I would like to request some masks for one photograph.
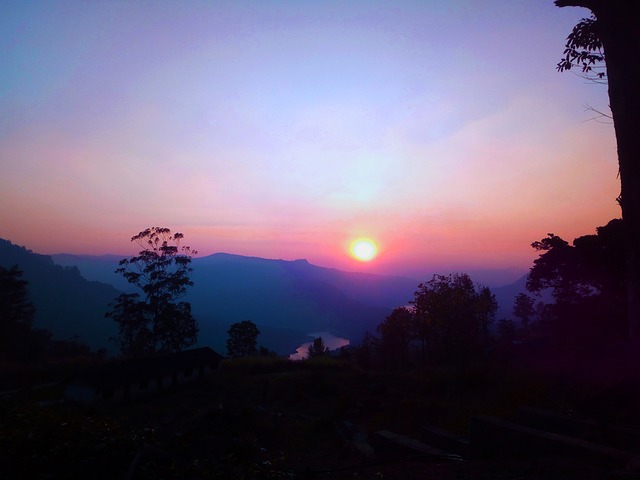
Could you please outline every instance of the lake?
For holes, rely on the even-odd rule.
[[[325,345],[331,350],[335,350],[343,346],[349,345],[349,340],[344,338],[338,337],[329,332],[316,332],[308,334],[308,335],[312,340],[301,345],[297,348],[295,353],[289,355],[289,360],[302,360],[306,358],[308,349],[312,344],[315,338],[322,337]]]

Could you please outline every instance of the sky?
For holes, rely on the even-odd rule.
[[[585,106],[607,111],[607,87],[555,69],[571,27],[590,12],[579,8],[556,8],[552,0],[292,1],[4,1],[0,10],[0,237],[39,253],[113,254],[132,255],[139,249],[129,238],[150,225],[184,233],[184,241],[203,256],[218,252],[289,260],[305,258],[316,265],[376,273],[417,276],[436,270],[471,268],[528,269],[537,255],[530,244],[552,232],[570,241],[621,215],[615,199],[619,192],[614,129]],[[376,242],[378,256],[360,263],[349,254],[349,245],[360,236]]]

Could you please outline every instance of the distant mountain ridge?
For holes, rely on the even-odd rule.
[[[247,319],[257,324],[261,332],[259,343],[281,353],[292,353],[296,346],[308,340],[308,334],[317,331],[328,331],[357,343],[366,331],[375,332],[376,328],[395,307],[408,304],[420,281],[412,278],[343,271],[314,265],[303,259],[293,260],[269,259],[224,253],[217,253],[204,257],[194,257],[192,263],[194,285],[184,299],[190,302],[200,326],[199,343],[224,351],[228,325]],[[60,254],[51,256],[60,265],[77,266],[86,278],[112,284],[124,291],[135,291],[122,276],[114,273],[122,257],[111,255],[95,256]],[[497,318],[511,317],[512,298],[524,288],[524,276],[512,284],[492,289],[501,305]]]
[[[299,279],[306,278],[329,283],[342,290],[349,296],[368,305],[390,308],[406,303],[412,296],[419,282],[413,278],[343,271],[336,269],[317,266],[310,263],[306,259],[290,260],[272,259],[224,253],[216,253],[208,256],[193,258],[192,266],[196,272],[202,265],[207,268],[224,266],[232,263],[237,266],[255,266],[278,265],[287,271],[291,276]],[[124,291],[134,291],[133,287],[120,275],[115,272],[122,257],[114,255],[102,255],[98,256],[66,254],[55,254],[50,256],[55,263],[64,266],[77,266],[85,278],[111,284]]]
[[[65,267],[55,264],[49,256],[38,254],[0,238],[0,266],[7,268],[17,265],[23,272],[22,278],[28,282],[28,292],[36,310],[33,327],[47,329],[53,333],[56,340],[69,340],[77,336],[85,343],[94,348],[115,348],[108,340],[118,332],[114,322],[104,317],[109,305],[121,292],[111,285],[85,279],[77,268],[70,266]]]
[[[508,319],[513,318],[513,306],[516,296],[520,293],[531,295],[526,289],[526,283],[528,275],[527,273],[514,282],[500,287],[492,288],[492,292],[495,296],[499,306],[496,316],[496,320],[504,318]]]
[[[191,302],[194,315],[200,324],[199,345],[208,345],[225,353],[226,331],[231,323],[246,320],[255,322],[261,331],[259,343],[282,354],[293,353],[298,345],[309,340],[308,334],[324,330],[358,343],[366,331],[375,332],[376,328],[396,306],[405,305],[411,300],[419,282],[412,278],[343,271],[314,265],[305,260],[276,260],[221,253],[194,258],[192,279],[195,283],[184,300]],[[76,335],[93,347],[112,346],[107,340],[117,333],[115,323],[103,317],[109,306],[122,291],[136,291],[121,275],[114,273],[122,257],[114,255],[84,255],[58,254],[50,256],[40,255],[0,239],[0,265],[8,267],[17,264],[25,273],[37,309],[36,326],[52,330],[57,338],[65,339]],[[501,306],[501,315],[509,317],[514,296],[523,288],[523,279],[511,285],[493,289]]]
[[[308,334],[315,331],[330,331],[336,335],[358,342],[366,330],[373,332],[394,307],[408,302],[419,283],[413,279],[343,271],[316,266],[305,260],[276,260],[220,253],[204,257],[195,257],[192,262],[194,285],[184,299],[190,303],[200,326],[199,342],[224,350],[228,325],[243,320],[251,320],[262,330],[258,342],[280,353],[293,353],[297,345],[308,340]],[[124,291],[134,291],[121,276],[114,273],[120,258],[113,256],[79,256],[62,254],[52,256],[55,262],[67,266],[76,266],[86,278],[111,283]]]

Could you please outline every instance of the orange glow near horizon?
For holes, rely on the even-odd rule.
[[[489,2],[482,10],[473,2],[404,2],[340,2],[328,10],[323,2],[281,2],[289,7],[276,7],[274,2],[184,2],[178,13],[172,2],[129,2],[124,10],[115,2],[78,2],[78,9],[63,2],[17,2],[0,17],[0,55],[4,59],[0,111],[9,113],[0,120],[0,237],[41,254],[136,255],[140,247],[130,237],[152,225],[184,233],[184,241],[203,257],[219,252],[270,259],[305,260],[322,267],[424,279],[426,274],[486,268],[527,270],[538,255],[529,245],[551,232],[570,242],[621,215],[614,126],[592,121],[582,104],[606,110],[608,92],[555,71],[566,37],[584,14],[578,9],[559,9],[551,2]],[[523,68],[513,68],[508,60],[524,50],[530,55]]]

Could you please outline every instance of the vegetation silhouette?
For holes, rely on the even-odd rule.
[[[379,348],[381,357],[381,361],[391,369],[403,369],[407,368],[410,362],[410,353],[409,348],[411,343],[415,336],[415,317],[412,311],[406,307],[397,307],[392,312],[377,328],[377,332],[380,336]]]
[[[231,358],[237,358],[254,356],[258,354],[257,345],[257,338],[260,332],[256,325],[251,321],[246,320],[232,324],[227,332],[228,338],[226,343],[228,354]],[[268,354],[268,349],[266,353],[263,349],[262,354]]]
[[[53,339],[54,335],[51,331],[41,328],[34,328],[34,321],[36,309],[31,299],[28,282],[22,278],[23,273],[16,265],[8,269],[0,266],[0,358],[21,364],[36,364],[43,361],[70,359],[92,355],[90,347],[84,343],[80,337],[75,336],[68,340]],[[97,356],[102,356],[105,352],[98,349]]]
[[[389,478],[478,478],[488,471],[503,478],[579,478],[587,467],[596,479],[611,473],[592,459],[562,457],[562,462],[545,469],[542,462],[514,462],[499,456],[448,463],[392,458],[394,462],[385,462],[386,447],[372,441],[377,461],[364,460],[355,447],[381,431],[401,432],[418,439],[429,428],[466,433],[472,418],[489,415],[504,419],[524,405],[597,415],[598,423],[613,419],[627,426],[633,420],[640,425],[637,409],[640,392],[631,384],[615,384],[609,364],[604,364],[608,377],[595,390],[560,369],[552,356],[552,369],[542,370],[518,361],[517,348],[527,348],[525,329],[516,332],[512,320],[498,322],[498,329],[491,329],[496,303],[490,289],[473,283],[467,274],[437,275],[418,287],[409,305],[395,308],[377,328],[379,339],[367,332],[361,345],[329,354],[322,338],[315,338],[308,361],[293,362],[270,354],[264,346],[256,353],[257,326],[249,321],[239,322],[227,333],[245,346],[237,350],[248,353],[224,360],[213,376],[127,403],[81,405],[59,402],[51,393],[59,390],[34,388],[35,380],[19,393],[1,396],[0,421],[8,434],[0,436],[0,450],[6,453],[0,474],[19,472],[21,479],[48,476],[118,478],[128,471],[131,478],[304,478],[310,474],[344,479],[344,472]],[[604,343],[619,334],[627,335],[624,307],[624,238],[622,220],[615,220],[570,243],[552,234],[532,245],[541,253],[528,275],[532,295],[549,288],[554,301],[543,316],[531,295],[516,296],[513,314],[530,327],[530,338],[540,334],[554,339],[562,350],[574,354],[569,342],[579,345],[586,330],[592,342]],[[68,375],[69,363],[36,378],[39,383],[58,385]],[[614,336],[610,335],[615,323],[605,323],[616,304],[622,323]],[[9,277],[19,289],[26,287],[15,269]],[[572,322],[568,337],[561,337],[564,316]],[[423,338],[428,362],[420,363]],[[548,349],[537,349],[535,355],[546,356]],[[30,317],[27,296],[24,319]],[[1,377],[6,390],[12,383]],[[72,371],[83,367],[74,362]],[[565,312],[557,304],[568,305]]]
[[[627,427],[633,417],[639,426],[637,384],[612,384],[613,369],[608,369],[607,385],[591,391],[573,382],[573,377],[544,372],[544,377],[516,362],[493,363],[486,353],[492,344],[490,328],[497,306],[490,289],[473,283],[467,274],[435,275],[430,281],[420,284],[409,307],[398,307],[377,327],[380,339],[367,332],[352,358],[360,365],[328,358],[322,337],[314,340],[313,351],[325,357],[319,362],[291,362],[273,357],[227,361],[213,382],[176,394],[117,409],[54,405],[45,408],[36,388],[2,397],[0,449],[4,454],[0,474],[28,478],[56,477],[121,478],[135,456],[130,478],[310,478],[315,465],[346,459],[361,469],[362,458],[352,454],[354,445],[337,436],[335,426],[353,417],[369,431],[390,428],[417,434],[427,422],[463,432],[470,417],[481,414],[509,415],[525,402],[576,412],[597,413],[601,419],[616,419]],[[564,70],[575,62],[586,73],[608,81],[619,152],[624,222],[616,219],[596,229],[596,234],[576,238],[571,244],[552,233],[531,245],[540,253],[529,273],[527,287],[533,295],[549,289],[555,303],[536,309],[530,296],[517,295],[512,313],[521,320],[521,336],[538,335],[553,340],[555,347],[569,354],[594,351],[594,347],[640,337],[640,167],[638,163],[638,91],[638,5],[629,1],[557,0],[556,4],[590,7],[596,16],[577,25],[568,49],[586,48],[587,54],[566,52]],[[176,303],[190,285],[190,251],[177,248],[183,236],[155,227],[132,237],[145,247],[138,257],[122,261],[119,272],[145,294],[121,295],[109,316],[119,323],[123,353],[134,355],[181,349],[195,342],[198,329],[187,302]],[[396,471],[386,475],[391,462],[375,464],[372,476],[398,478],[420,475],[431,478],[476,478],[490,476],[509,478],[582,478],[587,471],[592,479],[631,474],[593,468],[591,457],[574,460],[563,455],[560,460],[520,461],[515,465],[498,457],[494,464],[483,459],[474,472],[474,459],[444,471],[441,462],[400,463]],[[19,269],[0,269],[0,325],[17,339],[32,329],[34,311]],[[237,340],[229,349],[230,356],[256,355],[257,326],[249,321],[238,324]],[[506,319],[498,323],[498,335],[506,345],[518,337],[513,322]],[[422,369],[413,372],[410,353],[413,346],[421,353]],[[607,75],[593,70],[606,51]],[[233,366],[249,361],[256,362],[236,372]],[[384,368],[400,370],[386,376]]]
[[[515,322],[511,319],[501,318],[497,323],[497,331],[496,329],[497,339],[498,343],[503,347],[511,345],[516,339],[516,327]]]
[[[624,221],[615,218],[603,226],[598,227],[595,235],[587,235],[576,238],[571,245],[560,237],[551,233],[541,240],[531,244],[540,253],[528,275],[527,289],[534,294],[549,289],[555,302],[545,307],[544,329],[553,329],[545,334],[561,349],[573,348],[583,349],[593,345],[625,341],[629,339],[628,319],[626,312],[627,301],[625,284],[627,280],[624,253]]]
[[[528,333],[530,327],[530,323],[533,319],[536,312],[535,305],[535,300],[531,297],[523,293],[519,293],[515,298],[513,308],[513,313],[516,318],[520,320],[520,324],[524,334]]]
[[[186,294],[187,288],[194,285],[189,276],[192,270],[190,266],[192,254],[198,254],[187,246],[179,246],[184,234],[178,233],[172,234],[168,228],[152,227],[144,230],[131,238],[143,248],[137,256],[119,261],[121,266],[116,272],[122,274],[127,281],[140,289],[145,297],[141,298],[139,293],[121,294],[106,316],[113,319],[119,326],[119,335],[117,339],[121,353],[127,356],[141,356],[180,351],[196,343],[198,331],[197,322],[191,313],[191,303],[177,300]]]
[[[379,368],[400,370],[438,364],[466,364],[480,358],[491,344],[490,326],[493,322],[498,306],[494,296],[488,287],[474,283],[468,275],[461,272],[447,275],[434,275],[431,280],[420,284],[408,306],[396,307],[376,329],[380,339],[366,331],[361,344],[353,348],[355,361],[365,368]]]
[[[37,357],[39,353],[43,351],[50,337],[50,333],[43,330],[32,330],[35,308],[29,297],[27,282],[21,278],[23,273],[16,265],[8,269],[0,266],[0,355],[6,358],[23,360],[31,356]]]
[[[327,356],[330,352],[329,346],[326,346],[322,337],[317,337],[307,349],[307,358],[310,359]]]
[[[454,273],[447,276],[435,275],[428,282],[420,284],[411,303],[414,307],[415,324],[414,332],[421,345],[422,364],[426,364],[427,358],[438,361],[459,362],[475,357],[487,347],[489,342],[489,325],[494,319],[497,308],[497,303],[489,288],[481,285],[475,285],[467,274]]]
[[[555,4],[560,7],[575,6],[587,8],[594,14],[591,18],[581,20],[568,37],[564,57],[558,65],[558,71],[571,70],[571,66],[578,66],[585,75],[593,74],[598,63],[606,64],[606,74],[596,74],[597,78],[607,78],[609,101],[616,136],[621,192],[618,198],[624,222],[627,279],[626,277],[629,338],[636,348],[640,345],[640,138],[638,134],[640,127],[640,90],[637,86],[640,75],[640,3],[623,0],[556,0]]]
[[[50,256],[38,254],[14,244],[7,240],[0,239],[0,266],[10,270],[15,264],[22,273],[21,278],[28,283],[29,300],[34,304],[33,329],[48,330],[52,342],[83,343],[95,350],[109,347],[109,338],[117,332],[115,325],[104,316],[110,302],[120,291],[104,283],[89,281],[82,277],[79,270],[72,266],[55,265]]]
[[[605,64],[605,59],[602,41],[599,36],[598,29],[598,25],[595,16],[592,14],[590,18],[584,18],[579,21],[568,36],[563,54],[564,56],[557,65],[557,70],[560,72],[572,70],[573,67],[578,67],[585,78],[594,81],[601,81],[606,78]]]

